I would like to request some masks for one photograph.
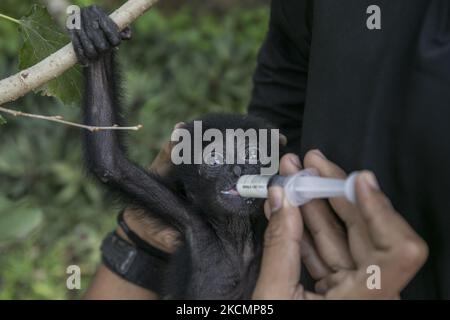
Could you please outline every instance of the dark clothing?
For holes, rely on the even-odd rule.
[[[381,30],[369,30],[366,25],[367,9],[375,1],[357,0],[273,0],[270,29],[261,51],[254,79],[255,86],[249,112],[263,116],[277,125],[288,138],[291,149],[302,156],[309,150],[318,148],[330,159],[348,172],[364,169],[374,170],[384,191],[389,196],[395,207],[427,242],[430,248],[429,261],[403,293],[404,298],[450,298],[450,0],[379,0],[375,2],[381,9]]]

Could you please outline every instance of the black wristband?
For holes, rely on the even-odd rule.
[[[125,210],[122,210],[117,217],[117,221],[119,225],[124,232],[127,236],[135,245],[137,247],[146,252],[150,255],[157,257],[164,260],[168,260],[171,256],[169,254],[161,250],[154,247],[147,242],[140,238],[135,232],[131,230],[127,224],[124,219],[124,214]]]
[[[151,255],[137,247],[120,238],[115,232],[111,232],[103,241],[101,246],[102,260],[105,266],[110,270],[126,280],[139,286],[152,291],[158,294],[162,294],[163,282],[167,268],[167,260],[156,256]]]

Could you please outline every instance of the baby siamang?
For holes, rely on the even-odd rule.
[[[206,161],[202,164],[188,164],[174,165],[169,176],[164,178],[133,163],[126,156],[118,131],[86,132],[85,151],[88,169],[111,190],[126,198],[128,202],[139,206],[177,229],[183,236],[184,244],[174,255],[169,269],[173,270],[167,280],[167,295],[172,298],[207,299],[236,299],[249,298],[253,290],[258,272],[262,248],[262,236],[265,226],[265,219],[262,213],[262,200],[241,198],[234,190],[237,179],[243,174],[258,174],[261,164],[230,165],[223,162],[224,157],[214,153],[210,155],[212,161]],[[121,117],[118,82],[115,68],[113,48],[119,45],[121,40],[130,36],[128,30],[120,32],[112,20],[100,9],[93,6],[82,10],[82,28],[72,32],[72,42],[79,61],[85,65],[85,84],[84,110],[85,124],[93,126],[104,126],[121,125]],[[265,121],[248,116],[232,115],[212,115],[202,119],[203,132],[210,128],[216,128],[225,133],[225,129],[271,128]],[[185,128],[193,134],[193,123],[188,123]]]

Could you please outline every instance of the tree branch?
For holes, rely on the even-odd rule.
[[[23,96],[30,91],[40,87],[49,81],[58,77],[77,62],[74,50],[72,44],[68,44],[42,61],[31,67],[21,71],[14,75],[0,81],[0,105],[13,101]],[[118,25],[121,30],[130,24],[154,5],[159,0],[129,0],[110,15],[113,21]]]
[[[105,130],[132,130],[136,131],[142,128],[142,125],[135,126],[131,127],[122,127],[115,125],[108,127],[103,127],[84,125],[72,122],[67,121],[61,116],[46,116],[34,114],[27,113],[20,111],[9,109],[0,106],[0,112],[6,113],[15,116],[21,116],[31,118],[44,120],[63,124],[88,130],[94,132]]]

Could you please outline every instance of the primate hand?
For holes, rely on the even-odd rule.
[[[79,62],[83,65],[87,65],[91,62],[99,60],[105,53],[109,52],[115,47],[119,46],[122,40],[126,40],[131,39],[131,31],[128,27],[121,31],[111,18],[101,9],[94,5],[81,9],[81,28],[70,30],[72,38],[72,43]]]

